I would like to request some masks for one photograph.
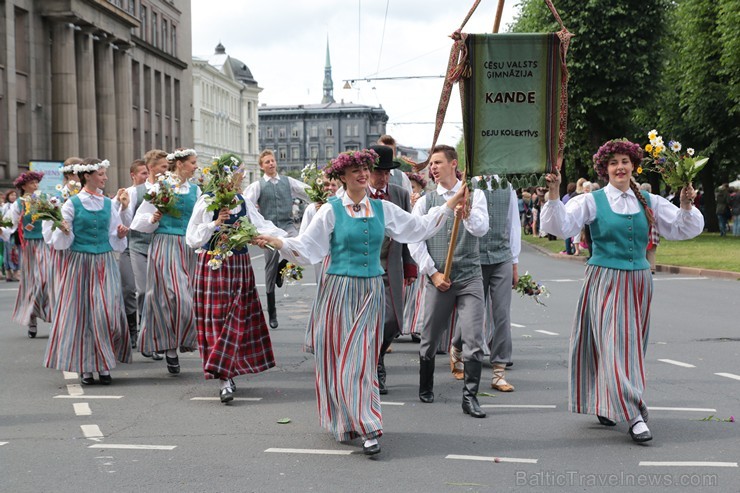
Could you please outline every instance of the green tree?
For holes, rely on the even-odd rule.
[[[582,176],[594,177],[591,158],[601,144],[609,139],[624,137],[639,141],[644,140],[644,127],[639,126],[635,113],[646,107],[655,96],[655,83],[659,78],[661,66],[657,57],[669,4],[668,0],[558,0],[555,4],[566,27],[574,34],[568,54],[569,80],[569,115],[564,167],[567,180],[572,181]],[[513,26],[513,32],[554,32],[560,29],[543,0],[522,0],[520,13]]]

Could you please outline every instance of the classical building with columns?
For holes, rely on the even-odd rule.
[[[192,76],[189,64],[191,57],[191,8],[188,0],[0,0],[0,184],[7,185],[34,160],[63,160],[70,156],[106,158],[112,162],[107,191],[130,184],[129,165],[151,148],[171,149],[192,146]]]
[[[385,133],[388,116],[383,108],[341,101],[337,103],[333,96],[333,86],[329,48],[327,41],[322,100],[321,104],[282,105],[260,106],[259,111],[259,149],[272,149],[275,153],[279,169],[285,171],[299,171],[307,164],[316,161],[322,166],[341,152],[361,149],[376,143],[379,137]]]
[[[252,181],[259,176],[257,160],[259,152],[258,145],[258,122],[257,118],[258,96],[262,90],[245,63],[227,54],[224,46],[220,43],[216,46],[214,54],[207,58],[193,57],[193,113],[194,147],[198,153],[200,163],[207,164],[213,156],[229,152],[241,156],[246,165],[245,181]]]

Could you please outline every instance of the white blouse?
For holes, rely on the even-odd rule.
[[[484,236],[489,231],[489,217],[487,203],[484,193],[479,189],[474,189],[470,214],[467,219],[462,220],[465,229],[472,235],[478,237]],[[424,241],[408,244],[409,251],[412,257],[417,264],[420,275],[431,275],[437,272],[434,262],[428,252],[427,246]],[[459,190],[462,185],[462,181],[458,180],[456,184],[449,190],[445,188],[441,185],[437,185],[436,192],[441,195],[443,199],[449,199]],[[412,215],[423,217],[427,208],[426,203],[428,195],[424,195],[417,200],[412,211]]]
[[[75,208],[72,200],[67,200],[62,207],[61,211],[63,219],[68,223],[70,231],[67,235],[58,228],[52,233],[51,240],[51,246],[57,250],[64,250],[70,248],[74,240],[74,224]],[[121,223],[120,216],[116,208],[111,205],[111,213],[108,234],[110,244],[114,251],[118,252],[122,252],[126,249],[127,243],[127,237],[118,238],[118,227]],[[104,208],[104,197],[96,195],[92,195],[83,189],[76,195],[80,200],[83,207],[89,211],[98,211]]]
[[[333,206],[327,204],[320,208],[305,231],[296,237],[283,239],[283,246],[280,250],[281,255],[288,260],[304,265],[319,263],[330,253],[330,242],[336,219]],[[426,216],[421,217],[413,216],[391,202],[383,199],[382,203],[385,225],[385,234],[399,243],[408,243],[422,241],[432,236],[444,226],[447,217],[453,215],[453,211],[445,205],[432,208]],[[352,210],[353,202],[346,193],[340,199],[346,213],[352,217],[374,217],[374,212],[366,195],[359,204],[360,208],[359,212]]]
[[[144,200],[139,208],[137,209],[130,226],[134,230],[145,233],[154,233],[160,225],[159,221],[152,224],[151,219],[157,208],[149,202]],[[174,190],[177,195],[186,195],[190,193],[190,187],[197,187],[196,199],[199,199],[202,192],[198,186],[186,181]],[[159,191],[159,183],[157,183],[147,190],[155,194]]]
[[[17,198],[16,201],[7,205],[3,219],[12,221],[12,226],[5,228],[0,228],[0,236],[3,241],[9,241],[12,234],[17,230],[21,215],[19,207],[23,203]]]
[[[213,218],[213,211],[207,211],[208,205],[205,200],[205,194],[199,198],[194,207],[186,232],[186,244],[192,248],[196,249],[205,245],[216,230],[216,222]],[[288,235],[285,231],[275,226],[271,221],[267,220],[259,213],[254,205],[249,200],[245,199],[243,203],[238,205],[229,211],[231,215],[240,213],[242,208],[246,206],[246,214],[251,223],[256,227],[259,233],[273,236],[282,237]]]
[[[585,193],[572,198],[564,205],[559,199],[547,201],[543,206],[540,213],[540,229],[545,232],[563,238],[572,237],[579,233],[584,225],[590,224],[596,219],[596,204],[592,193]],[[704,225],[704,218],[700,211],[694,207],[690,210],[685,210],[676,206],[661,196],[649,194],[650,199],[649,203],[653,212],[659,234],[669,240],[683,240],[692,238],[699,235],[703,231]],[[612,211],[618,214],[633,214],[641,211],[642,207],[631,188],[624,192],[609,184],[603,188]]]

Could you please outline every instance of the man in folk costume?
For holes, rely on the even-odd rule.
[[[413,191],[409,178],[402,170],[398,169],[401,165],[402,161],[396,158],[397,150],[397,144],[395,139],[390,135],[381,135],[376,144],[390,147],[392,151],[392,159],[396,166],[397,167],[390,171],[390,179],[389,183],[404,188],[411,194]]]
[[[420,346],[420,374],[419,397],[422,402],[430,403],[434,400],[433,383],[435,356],[440,337],[451,325],[451,316],[455,313],[460,327],[463,346],[464,382],[462,408],[465,413],[477,418],[483,418],[487,415],[479,406],[477,396],[482,367],[484,341],[483,328],[484,298],[478,239],[489,230],[489,218],[485,195],[477,188],[472,195],[472,207],[458,232],[450,278],[446,279],[444,275],[447,254],[454,222],[449,218],[446,227],[426,241],[409,245],[411,253],[419,268],[420,273],[429,277],[426,289],[424,324]],[[429,209],[442,203],[457,192],[465,184],[456,177],[457,153],[454,148],[446,145],[438,145],[433,148],[430,160],[430,172],[437,184],[437,188],[417,200],[412,213],[416,215],[425,215]]]
[[[492,180],[499,182],[498,176],[478,177],[476,188],[482,189],[486,199],[489,217],[489,231],[479,239],[479,252],[482,271],[485,302],[485,339],[490,350],[490,361],[493,367],[492,388],[501,392],[511,392],[515,388],[504,379],[507,364],[511,362],[512,345],[511,334],[511,308],[512,286],[518,282],[518,257],[521,250],[521,226],[516,193],[510,184],[506,189],[491,186]],[[450,351],[451,366],[455,375],[462,364],[462,342],[458,324]],[[482,184],[481,180],[485,180],[485,188]]]
[[[383,340],[381,347],[377,366],[379,389],[380,394],[387,394],[386,379],[386,372],[384,364],[384,357],[394,338],[401,333],[403,322],[403,286],[413,282],[417,275],[417,269],[406,244],[399,243],[386,236],[383,241],[380,256],[381,264],[384,270],[383,279],[386,296],[385,314]],[[398,167],[398,163],[394,162],[392,148],[384,145],[375,145],[369,147],[378,154],[380,159],[370,174],[368,190],[368,195],[372,198],[390,201],[407,212],[411,212],[410,194],[403,188],[389,183],[391,170]]]
[[[298,235],[292,219],[292,208],[294,199],[298,198],[306,202],[310,202],[305,190],[308,185],[291,177],[281,177],[278,172],[275,156],[272,150],[265,150],[260,153],[259,160],[259,165],[264,174],[261,179],[249,185],[244,192],[244,196],[258,207],[262,216],[287,233],[289,238]],[[278,328],[275,298],[275,286],[282,287],[282,277],[278,274],[288,261],[279,262],[279,255],[277,251],[267,250],[265,254],[265,280],[268,306],[269,324],[271,328]]]
[[[137,312],[140,320],[142,316],[147,283],[148,252],[152,237],[152,233],[146,233],[130,229],[128,237],[128,247],[137,295]],[[144,196],[157,182],[157,177],[164,174],[168,170],[167,152],[159,149],[152,149],[145,154],[144,159],[148,173],[147,179],[141,184],[131,186],[127,190],[129,198],[129,210],[127,214],[122,214],[122,221],[125,226],[129,226],[132,219],[143,202]],[[128,323],[132,344],[138,337],[137,320],[128,316]],[[163,359],[163,356],[157,353],[142,352],[143,356],[159,360]]]

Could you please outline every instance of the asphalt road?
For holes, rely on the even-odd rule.
[[[271,332],[278,366],[265,373],[237,378],[237,400],[226,406],[217,401],[217,384],[203,379],[198,353],[181,356],[182,374],[170,376],[163,364],[135,354],[133,363],[113,370],[114,385],[79,388],[79,378],[41,367],[49,326],[40,323],[38,338],[29,341],[23,329],[10,321],[17,285],[2,282],[0,289],[0,491],[17,492],[143,491],[172,492],[227,491],[555,491],[740,491],[740,423],[702,419],[740,417],[740,282],[657,274],[647,364],[647,401],[654,440],[643,446],[632,442],[623,423],[612,429],[599,425],[594,417],[567,413],[567,353],[570,328],[583,274],[581,263],[553,260],[525,248],[520,264],[553,292],[545,308],[515,295],[512,312],[515,364],[506,377],[517,391],[480,396],[489,418],[475,420],[461,413],[461,384],[450,377],[446,356],[438,356],[434,405],[418,401],[418,347],[407,338],[398,338],[386,360],[390,393],[383,398],[384,431],[381,454],[370,459],[361,454],[360,443],[338,444],[317,425],[312,356],[301,351],[305,323],[315,291],[312,269],[306,269],[306,280],[278,293],[279,328]],[[263,279],[261,251],[254,251],[258,283]],[[484,367],[484,376],[489,383],[491,368]]]

